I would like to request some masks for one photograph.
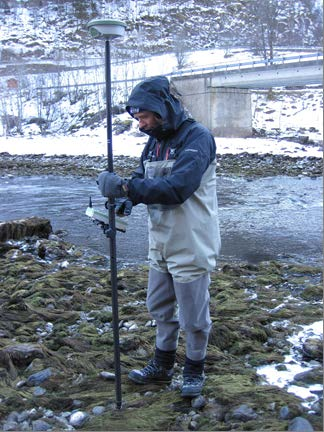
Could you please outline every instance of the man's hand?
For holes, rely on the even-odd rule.
[[[105,197],[114,198],[126,197],[128,193],[127,181],[122,178],[116,174],[109,172],[105,171],[100,173],[97,179],[97,183],[102,195]]]
[[[124,216],[128,216],[131,214],[132,208],[132,202],[130,199],[124,198],[120,198],[115,200],[115,211],[116,215],[123,217]]]

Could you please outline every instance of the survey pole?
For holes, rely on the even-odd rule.
[[[113,157],[112,132],[111,72],[110,45],[111,40],[124,35],[126,24],[120,21],[111,19],[95,19],[90,21],[87,25],[90,33],[93,37],[105,40],[105,70],[106,92],[106,106],[107,128],[107,167],[109,172],[113,172]],[[108,198],[109,225],[110,257],[111,292],[112,298],[113,329],[114,345],[115,392],[116,394],[116,408],[120,409],[122,405],[121,376],[120,360],[119,324],[118,303],[117,274],[116,230],[115,215],[115,202],[114,198]]]

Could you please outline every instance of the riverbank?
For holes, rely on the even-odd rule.
[[[211,312],[213,324],[206,364],[207,379],[202,397],[191,400],[180,398],[181,370],[185,354],[183,334],[180,338],[173,383],[165,386],[136,386],[127,379],[127,373],[130,369],[144,365],[151,355],[154,344],[155,327],[146,310],[145,300],[148,271],[146,267],[120,270],[118,274],[121,362],[123,406],[121,411],[115,410],[111,292],[107,259],[66,242],[52,234],[47,238],[32,237],[22,241],[12,241],[1,244],[0,291],[1,325],[0,333],[1,399],[1,429],[6,430],[49,430],[53,429],[116,430],[266,430],[276,431],[294,430],[302,424],[312,430],[322,430],[322,403],[319,391],[311,388],[322,381],[322,357],[321,340],[311,335],[294,347],[287,337],[298,333],[303,326],[320,320],[322,315],[321,268],[271,262],[264,262],[258,265],[244,264],[224,264],[212,274],[211,291]],[[293,383],[302,390],[308,388],[310,392],[306,399],[293,393],[288,389],[268,384],[256,371],[262,365],[276,364],[277,371],[286,369],[285,358],[293,348],[295,355],[292,361],[303,365],[304,369],[293,378]]]
[[[320,431],[322,427],[322,339],[313,332],[294,342],[304,327],[322,320],[322,268],[314,266],[303,266],[291,262],[265,261],[257,264],[243,263],[222,263],[211,275],[211,312],[213,325],[206,362],[206,383],[202,398],[187,400],[180,398],[181,373],[185,354],[183,333],[181,334],[173,382],[168,386],[137,386],[128,381],[127,374],[130,369],[141,367],[153,353],[155,328],[146,310],[145,302],[148,268],[140,265],[119,270],[118,283],[123,410],[115,410],[114,368],[110,277],[107,257],[69,243],[58,232],[42,239],[36,236],[0,243],[0,368],[1,378],[0,429],[5,430],[188,430],[269,430],[273,431],[296,430]],[[317,157],[293,157],[286,155],[244,153],[218,155],[218,175],[250,178],[282,175],[316,177],[322,176],[322,159]],[[0,153],[0,175],[4,180],[9,177],[52,175],[95,178],[106,166],[106,158],[102,156],[30,155],[14,155]],[[276,372],[287,371],[293,364],[298,370],[284,386],[269,384],[260,371],[262,366],[272,366]],[[127,177],[138,164],[138,157],[116,155],[114,159],[116,172]]]
[[[250,177],[262,177],[280,175],[318,177],[323,175],[323,158],[313,156],[301,157],[294,157],[282,154],[263,154],[242,152],[237,154],[217,154],[217,174],[221,176],[228,176],[232,175]],[[81,176],[96,177],[100,171],[106,169],[107,163],[107,158],[103,156],[94,156],[80,155],[76,156],[35,154],[14,155],[5,152],[0,154],[0,176],[40,175]],[[114,157],[114,169],[120,175],[125,177],[130,176],[132,172],[138,165],[140,157],[122,156],[118,155]]]

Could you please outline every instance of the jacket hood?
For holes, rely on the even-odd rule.
[[[163,76],[159,76],[155,77],[149,78],[135,86],[131,94],[127,103],[126,109],[132,117],[133,117],[136,112],[143,111],[150,111],[158,114],[163,121],[163,125],[153,130],[146,133],[150,135],[160,138],[166,137],[179,128],[180,126],[187,117],[179,100],[174,97],[170,92],[170,87],[168,79]]]

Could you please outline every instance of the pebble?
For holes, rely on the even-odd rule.
[[[105,371],[101,371],[103,372],[100,372],[99,376],[104,379],[106,380],[110,380],[111,381],[115,380],[115,374],[110,372]]]
[[[34,390],[33,395],[36,396],[41,396],[45,394],[46,392],[47,391],[43,388],[39,386],[37,386]]]
[[[288,406],[283,406],[280,410],[279,415],[279,419],[285,420],[290,418],[291,417],[291,413]]]
[[[206,404],[206,400],[204,396],[200,395],[191,400],[191,404],[192,408],[199,409],[205,406]]]
[[[45,326],[45,331],[48,333],[52,333],[54,328],[54,324],[50,322],[47,322]]]
[[[40,419],[32,422],[32,430],[35,431],[46,431],[52,428],[50,424],[49,424],[45,421],[41,419]]]
[[[94,408],[93,406],[92,413],[95,415],[99,415],[103,414],[104,410],[105,412],[105,407],[103,406],[95,406]]]
[[[30,414],[30,412],[26,410],[25,410],[20,413],[19,412],[17,416],[17,420],[20,424],[21,423],[25,421],[29,418]]]
[[[156,327],[156,321],[154,320],[150,320],[146,322],[145,326],[148,327]]]
[[[66,268],[70,265],[68,261],[67,260],[63,261],[63,262],[59,264],[59,267],[62,269]]]
[[[230,418],[244,422],[245,422],[256,419],[257,415],[255,411],[250,407],[244,404],[242,404],[237,408],[232,411],[229,415]]]
[[[197,430],[198,428],[198,423],[195,421],[190,421],[189,426],[188,424],[188,429],[191,430]]]
[[[72,426],[77,427],[82,427],[89,417],[89,415],[85,412],[81,411],[77,411],[73,413],[72,413],[70,417],[69,422]]]
[[[74,430],[74,427],[69,424],[66,418],[58,416],[56,416],[54,417],[56,424],[56,428],[60,430],[64,429],[65,430]]]

